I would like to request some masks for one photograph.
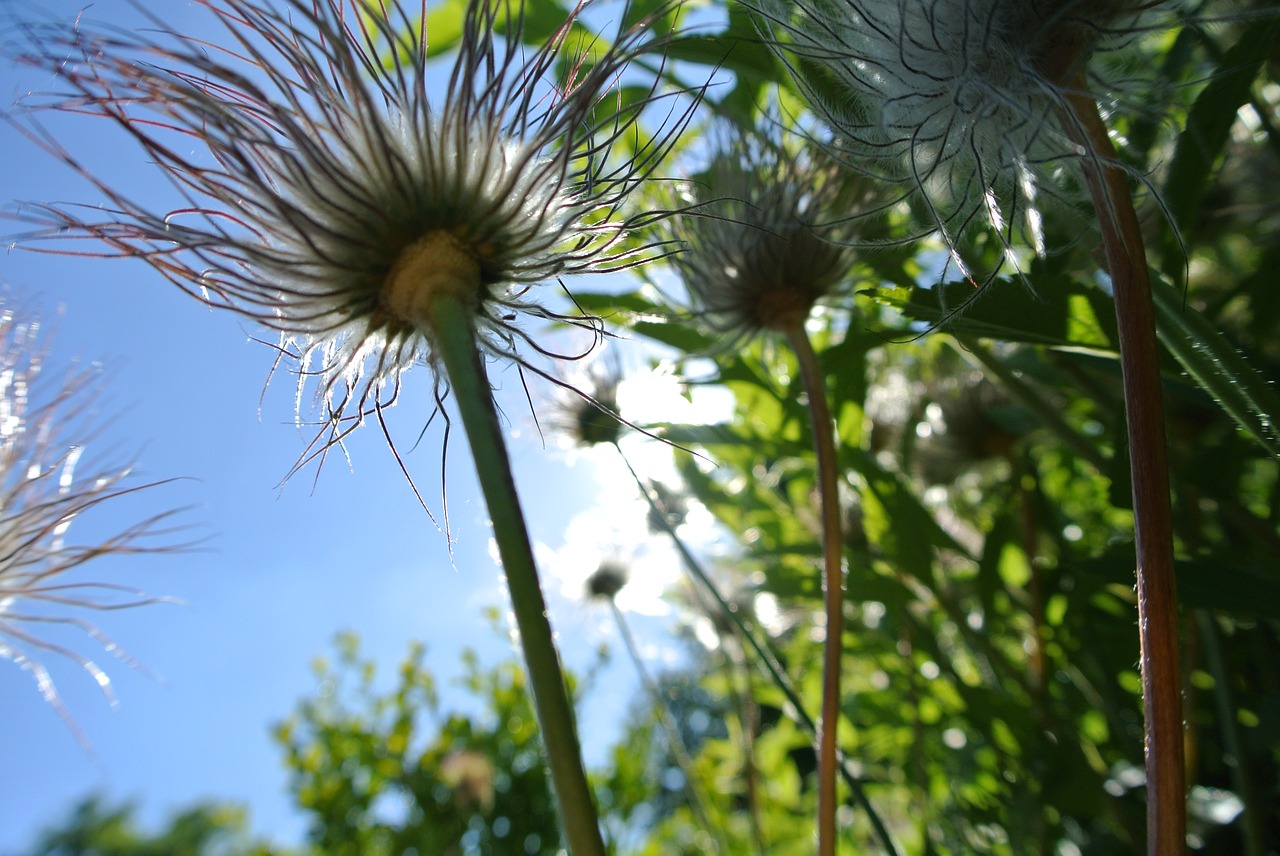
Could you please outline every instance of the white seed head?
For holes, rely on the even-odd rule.
[[[681,189],[687,211],[661,222],[665,232],[683,249],[670,258],[701,318],[717,331],[735,338],[761,330],[783,330],[806,319],[817,302],[843,280],[855,260],[852,243],[860,220],[872,206],[865,183],[819,150],[787,149],[778,138],[776,126],[723,144],[713,155],[709,168]]]
[[[1172,4],[1109,0],[813,0],[752,0],[763,26],[835,136],[829,150],[850,165],[904,188],[903,195],[922,206],[930,224],[953,249],[953,260],[962,275],[971,276],[966,263],[954,249],[959,236],[974,228],[987,228],[1003,242],[1006,260],[1016,268],[1015,246],[1028,246],[1041,255],[1046,251],[1041,208],[1046,196],[1061,193],[1062,179],[1083,154],[1060,125],[1066,94],[1105,85],[1089,78],[1087,62],[1095,52],[1115,47],[1146,27]]]
[[[621,240],[644,215],[627,216],[621,206],[666,152],[687,116],[678,116],[637,154],[615,159],[614,142],[637,133],[638,107],[607,109],[607,95],[632,58],[661,45],[647,30],[651,19],[621,26],[610,46],[575,44],[585,0],[539,50],[520,45],[523,7],[517,2],[478,0],[467,5],[457,57],[441,74],[428,59],[425,9],[411,13],[397,3],[364,4],[345,0],[281,0],[279,12],[256,0],[203,0],[224,27],[224,44],[170,33],[27,25],[31,49],[19,59],[57,72],[67,91],[27,103],[30,117],[46,109],[108,117],[133,138],[185,198],[175,211],[155,211],[82,168],[64,146],[39,133],[42,143],[84,173],[111,202],[106,218],[93,221],[91,209],[57,205],[28,206],[25,213],[50,227],[36,239],[96,238],[106,244],[103,255],[143,258],[177,284],[212,305],[234,309],[279,332],[281,352],[300,361],[300,388],[314,379],[337,441],[369,412],[394,402],[402,370],[435,361],[430,323],[434,294],[448,292],[473,308],[482,345],[492,353],[522,361],[521,348],[541,349],[518,322],[531,316],[594,326],[594,319],[558,316],[533,297],[532,287],[564,276],[623,268],[647,258],[647,250]]]
[[[77,630],[122,661],[136,665],[87,615],[159,601],[121,586],[84,579],[80,571],[87,562],[109,554],[159,552],[173,549],[151,539],[164,535],[173,512],[160,513],[100,541],[82,544],[73,540],[73,522],[106,504],[113,505],[153,485],[130,484],[131,465],[107,466],[86,472],[86,446],[99,430],[92,419],[101,374],[95,369],[69,375],[62,382],[44,375],[44,353],[38,321],[21,319],[11,307],[0,306],[0,657],[30,672],[43,698],[56,709],[83,744],[85,740],[61,700],[45,656],[66,657],[85,671],[113,702],[110,676],[58,628]]]

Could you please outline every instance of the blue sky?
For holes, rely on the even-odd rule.
[[[310,664],[339,630],[355,630],[389,679],[412,638],[427,642],[430,667],[443,677],[456,674],[459,651],[470,645],[491,662],[512,652],[486,625],[481,610],[505,604],[498,570],[489,555],[487,520],[458,431],[448,461],[448,500],[455,546],[451,565],[445,539],[418,506],[376,426],[367,426],[349,443],[352,465],[334,457],[316,481],[314,467],[280,487],[279,483],[311,435],[295,427],[293,379],[283,375],[263,391],[273,354],[251,337],[264,334],[236,316],[207,309],[139,262],[38,255],[18,249],[0,257],[6,303],[39,311],[50,339],[51,382],[74,361],[99,361],[106,369],[108,423],[84,459],[137,459],[139,481],[184,477],[74,524],[82,541],[175,506],[192,506],[182,517],[201,547],[178,555],[110,558],[88,565],[82,578],[126,584],[184,601],[98,616],[100,626],[156,676],[129,669],[83,640],[76,647],[109,669],[121,704],[113,712],[89,677],[71,663],[47,659],[62,695],[94,748],[91,757],[38,695],[29,674],[0,661],[0,854],[14,853],[89,791],[139,801],[148,822],[202,797],[248,803],[255,831],[287,844],[300,840],[303,821],[289,809],[281,753],[269,742],[268,729],[315,689]],[[619,509],[637,509],[624,490],[603,491],[601,483],[618,482],[591,457],[567,455],[539,439],[516,373],[493,369],[535,538],[549,561],[590,562],[590,548],[563,546],[565,529],[590,530],[594,513],[617,520]],[[98,202],[91,187],[7,125],[0,123],[0,161],[6,164],[0,199],[10,212],[20,200]],[[440,511],[440,425],[409,451],[431,408],[429,376],[418,370],[392,415],[408,465],[433,511]],[[91,155],[137,196],[166,200],[166,188],[133,147],[99,120],[49,121],[50,130],[83,147],[91,134]],[[633,682],[620,650],[583,719],[590,754],[598,754],[624,713]],[[593,615],[551,582],[553,611],[572,663],[584,668],[596,644],[612,638]],[[0,66],[0,98],[7,104],[52,82],[5,61]],[[176,30],[208,32],[210,17],[194,4],[150,2]],[[86,16],[129,26],[140,19],[124,0],[101,0]],[[641,620],[653,652],[669,654],[668,616]],[[83,4],[50,0],[46,14],[69,23]],[[660,548],[649,547],[655,565],[675,566]],[[5,222],[4,233],[21,231],[21,223]]]

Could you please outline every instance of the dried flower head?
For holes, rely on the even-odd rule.
[[[690,210],[661,222],[662,227],[684,250],[670,258],[699,313],[712,328],[735,339],[762,330],[784,330],[808,317],[815,304],[846,276],[853,262],[852,240],[860,211],[859,186],[849,172],[818,151],[789,151],[767,133],[742,137],[719,148],[705,174],[681,189]]]
[[[621,419],[618,395],[623,375],[618,359],[594,359],[586,368],[584,382],[574,383],[563,380],[558,382],[562,394],[555,407],[554,426],[575,446],[586,448],[602,445],[616,445],[624,434],[627,426]]]
[[[626,562],[617,558],[604,558],[595,570],[587,578],[584,586],[586,598],[592,601],[613,601],[629,581],[630,571]]]
[[[176,512],[163,512],[137,523],[98,543],[76,544],[67,535],[76,518],[153,486],[130,484],[131,466],[106,466],[87,473],[82,465],[86,445],[97,432],[91,418],[98,391],[99,372],[91,369],[72,374],[58,386],[44,376],[44,353],[36,321],[20,322],[12,308],[0,308],[0,656],[32,673],[42,697],[55,708],[83,743],[84,739],[62,702],[43,655],[63,656],[85,669],[114,704],[110,678],[93,659],[78,652],[60,626],[84,634],[127,663],[137,665],[84,613],[122,609],[160,601],[124,586],[78,579],[77,572],[86,562],[115,554],[133,554],[174,549],[154,542],[172,532],[164,526]]]
[[[1007,461],[1015,454],[1018,442],[1030,428],[1026,415],[1004,389],[985,379],[979,372],[942,379],[931,384],[927,394],[929,403],[924,412],[924,431],[917,430],[915,457],[924,478],[931,484],[949,483],[986,462]]]
[[[1002,256],[988,276],[994,276],[1006,263],[1018,267],[1014,247],[1027,246],[1042,255],[1045,251],[1041,207],[1045,197],[1062,192],[1062,176],[1083,156],[1061,125],[1064,95],[1088,87],[1111,92],[1111,83],[1089,78],[1085,65],[1093,54],[1132,43],[1133,34],[1153,27],[1172,4],[1139,0],[849,0],[750,1],[775,44],[791,61],[796,78],[811,103],[836,134],[830,150],[849,165],[906,188],[905,195],[921,202],[932,225],[952,249],[951,261],[963,276],[973,278],[955,243],[964,232],[986,226],[1002,243]]]
[[[199,0],[225,28],[226,44],[160,31],[26,25],[30,47],[19,59],[56,72],[66,90],[27,102],[31,135],[91,180],[110,202],[105,206],[30,205],[24,213],[49,227],[37,239],[89,238],[107,245],[100,255],[142,258],[180,287],[214,306],[231,308],[278,332],[280,353],[300,362],[300,387],[315,377],[331,432],[325,445],[338,441],[368,414],[395,401],[402,371],[419,362],[435,367],[433,305],[445,295],[471,306],[482,348],[519,361],[523,345],[546,354],[520,325],[521,319],[550,318],[594,327],[593,319],[559,316],[533,295],[533,286],[568,275],[620,269],[646,258],[646,249],[622,240],[644,217],[621,212],[627,197],[663,156],[685,119],[675,118],[644,143],[637,117],[657,93],[625,105],[608,96],[632,58],[661,46],[648,28],[654,17],[622,25],[612,44],[587,43],[581,15],[593,3],[584,0],[539,50],[522,46],[523,6],[510,0],[468,2],[456,58],[445,79],[428,60],[425,7],[412,13],[397,2],[359,3],[352,0],[283,0],[274,8],[256,0]],[[184,199],[173,210],[154,210],[93,174],[34,121],[40,109],[87,114],[112,120],[137,142]]]

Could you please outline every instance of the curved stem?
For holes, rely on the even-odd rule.
[[[587,782],[573,712],[548,618],[547,611],[482,355],[478,348],[472,312],[458,299],[442,294],[431,306],[431,330],[461,416],[490,516],[510,595],[553,786],[570,852],[575,856],[606,856],[592,793]]]
[[[1175,588],[1171,501],[1154,307],[1142,235],[1127,183],[1095,101],[1089,97],[1083,81],[1077,80],[1065,103],[1067,131],[1083,151],[1082,166],[1099,222],[1105,255],[1113,287],[1125,397],[1135,522],[1136,569],[1145,729],[1148,847],[1150,856],[1172,856],[1186,852],[1185,779],[1177,603]]]
[[[825,378],[803,325],[803,319],[787,325],[785,333],[798,361],[800,377],[808,399],[814,445],[817,458],[817,473],[821,510],[823,553],[823,586],[825,606],[825,637],[823,651],[822,705],[818,729],[818,856],[836,856],[836,811],[837,727],[840,710],[840,677],[843,648],[843,608],[844,604],[842,520],[838,497],[838,469],[830,410],[826,395]]]

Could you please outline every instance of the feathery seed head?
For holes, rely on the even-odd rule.
[[[923,477],[931,484],[942,484],[954,481],[963,474],[986,462],[1007,460],[1014,454],[1018,441],[1030,430],[1025,414],[1003,389],[977,375],[944,379],[931,385],[926,397],[931,401],[925,412],[925,421],[930,430],[916,441],[915,455]]]
[[[618,397],[622,374],[618,360],[606,358],[604,362],[594,361],[585,371],[585,383],[577,384],[563,382],[562,390],[564,394],[557,404],[555,414],[555,426],[575,445],[585,447],[616,444],[622,438],[627,426],[621,421]]]
[[[109,611],[158,602],[126,587],[77,579],[75,572],[88,561],[107,555],[161,552],[174,548],[146,542],[169,533],[164,526],[175,512],[164,512],[144,520],[99,543],[75,544],[67,536],[76,517],[156,485],[129,485],[132,466],[110,466],[86,473],[83,463],[85,445],[97,431],[90,417],[99,391],[93,383],[101,377],[95,369],[74,373],[57,386],[44,377],[44,351],[37,322],[21,322],[10,307],[0,307],[0,656],[31,673],[43,698],[57,711],[82,743],[88,745],[64,706],[42,655],[51,654],[69,659],[87,672],[113,702],[110,678],[93,660],[59,638],[55,628],[66,627],[83,633],[129,664],[137,665],[83,613],[92,610]]]
[[[849,165],[906,188],[905,195],[921,200],[932,225],[953,249],[952,258],[963,276],[971,276],[954,245],[961,234],[975,227],[989,227],[1003,243],[1006,260],[1017,267],[1013,246],[1026,245],[1043,255],[1042,194],[1058,192],[1059,174],[1081,156],[1059,122],[1064,96],[1085,86],[1085,64],[1093,53],[1124,42],[1121,37],[1151,25],[1144,17],[1172,4],[1129,0],[847,0],[806,0],[797,4],[780,0],[749,0],[778,51],[801,60],[791,66],[798,83],[835,135],[830,151]]]
[[[101,255],[142,258],[178,285],[211,304],[235,310],[279,332],[281,352],[300,359],[300,385],[317,376],[320,397],[343,435],[371,410],[394,402],[401,372],[416,363],[433,363],[433,304],[445,293],[474,308],[477,333],[488,352],[519,360],[522,346],[545,353],[519,325],[520,318],[552,318],[593,327],[593,319],[559,316],[533,297],[531,287],[563,276],[628,267],[649,255],[621,240],[640,220],[621,212],[628,195],[664,156],[687,116],[675,116],[634,153],[615,159],[615,143],[639,133],[639,106],[607,108],[607,95],[635,56],[661,47],[648,28],[654,17],[621,28],[609,46],[580,44],[585,0],[539,50],[520,45],[523,7],[513,0],[477,0],[468,4],[456,59],[444,82],[428,58],[425,8],[411,12],[398,3],[330,0],[281,0],[276,9],[258,0],[201,0],[225,28],[225,45],[190,36],[28,24],[24,62],[56,72],[66,91],[28,101],[28,116],[47,109],[111,119],[137,142],[184,198],[175,210],[153,210],[92,173],[33,120],[30,135],[89,178],[109,201],[108,210],[51,204],[27,206],[25,214],[49,227],[35,239],[93,238],[106,245]]]
[[[705,174],[682,189],[691,210],[661,224],[684,249],[671,260],[705,321],[719,332],[741,336],[764,330],[782,330],[807,318],[815,303],[843,279],[854,261],[850,243],[863,199],[858,196],[859,185],[849,173],[819,151],[789,151],[765,132],[738,140],[718,151]]]
[[[626,563],[620,559],[612,558],[602,560],[596,570],[589,575],[585,582],[585,593],[590,601],[613,601],[629,580],[630,572]]]

